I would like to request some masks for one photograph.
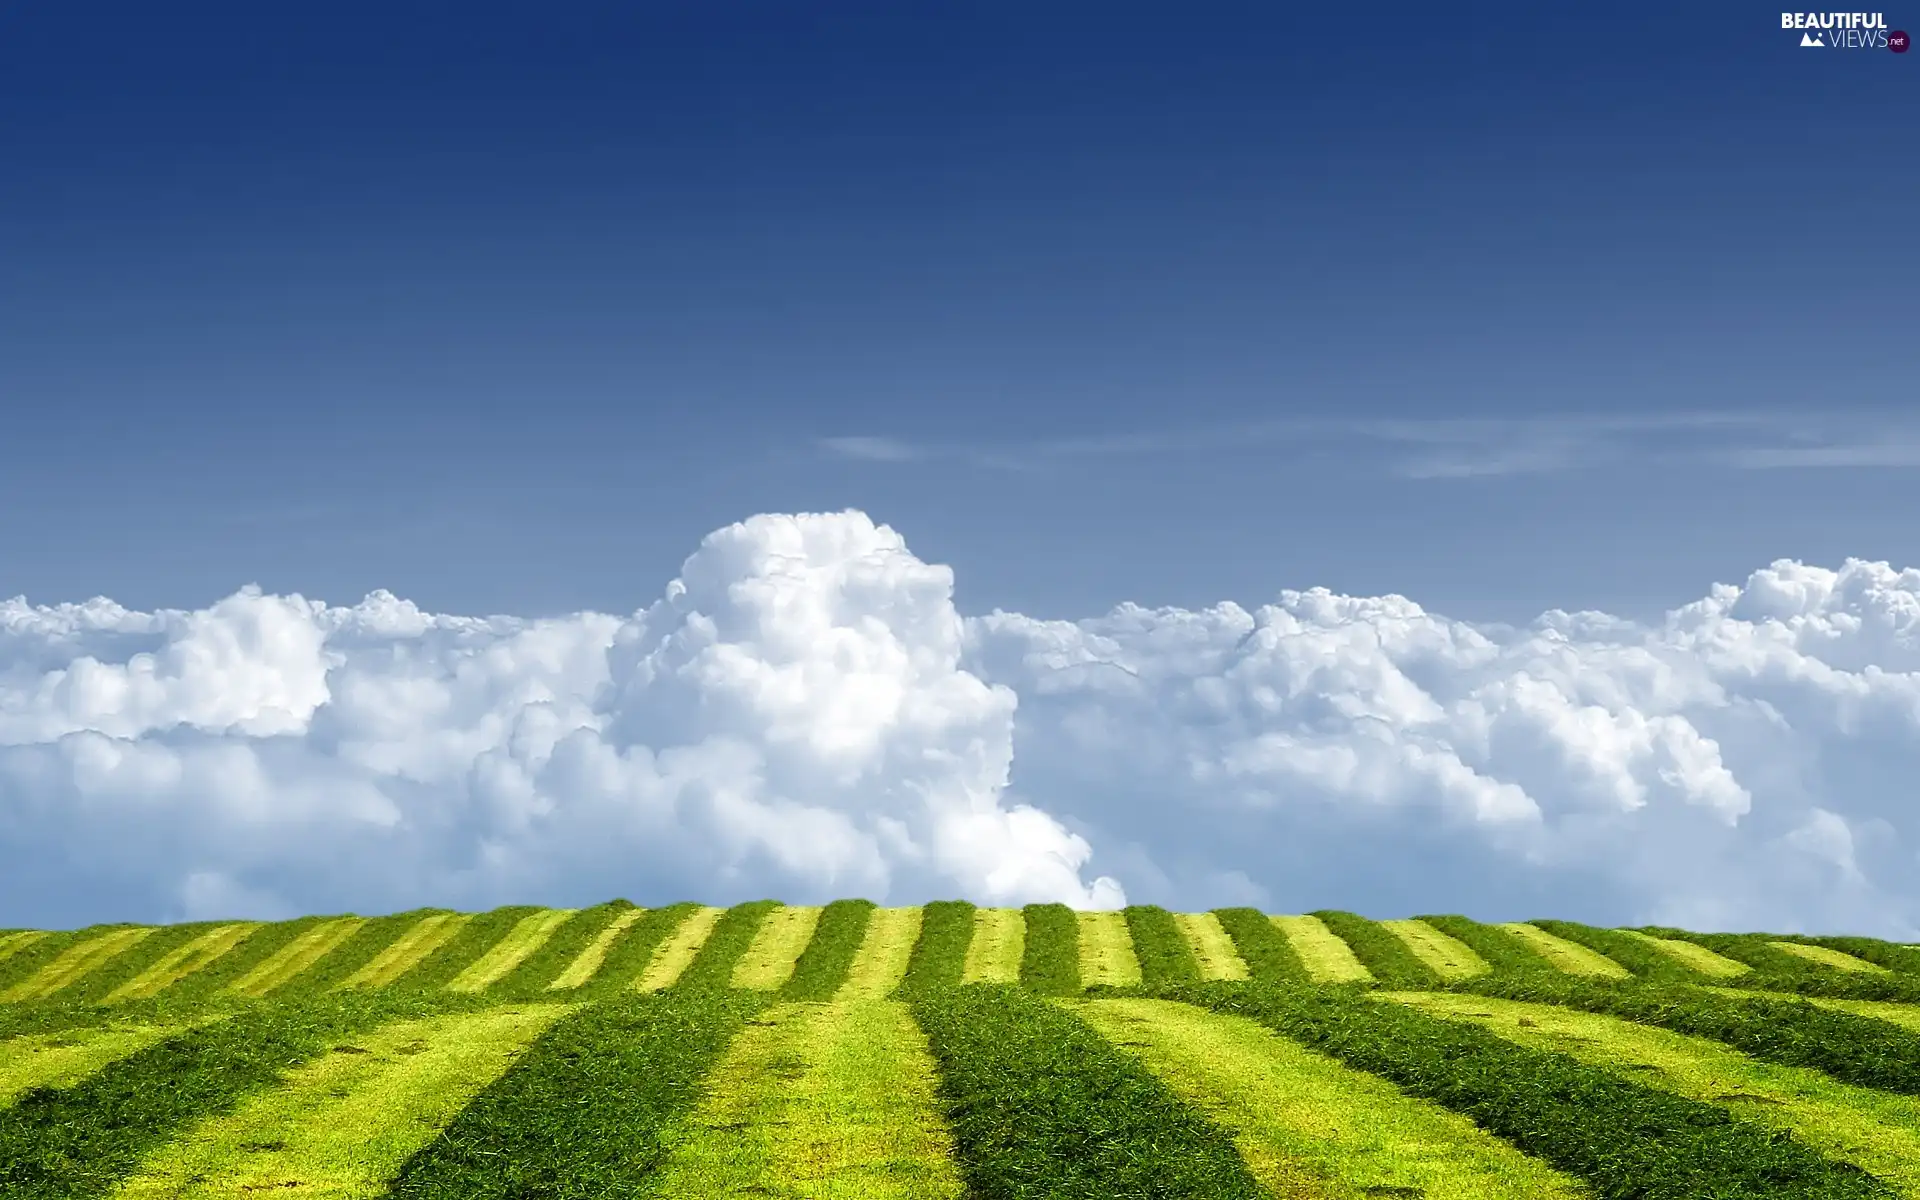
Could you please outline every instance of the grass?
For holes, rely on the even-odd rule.
[[[986,1200],[1032,1196],[1060,1200],[1191,1197],[1197,1200],[1264,1200],[1264,1193],[1236,1151],[1231,1136],[1181,1100],[1133,1057],[1110,1045],[1087,1024],[1057,1005],[1010,986],[982,984],[912,993],[912,1010],[940,1067],[939,1095],[946,1110],[968,1195]]]
[[[13,938],[0,954],[0,1001],[15,988],[31,978],[69,948],[98,933],[98,927],[94,929],[58,932],[21,931],[9,936]]]
[[[436,912],[419,918],[408,928],[334,986],[345,988],[389,986],[454,939],[471,920],[466,914]]]
[[[361,917],[344,917],[316,922],[300,931],[232,983],[231,990],[241,994],[256,997],[269,995],[312,968],[316,963],[351,939],[367,923]]]
[[[1775,939],[1768,943],[1776,949],[1833,969],[1866,973],[1887,972],[1888,968],[1828,946]]]
[[[838,999],[876,999],[891,993],[904,982],[921,931],[922,913],[919,907],[875,908],[869,919],[863,939],[849,966],[845,980],[834,996]]]
[[[1603,1015],[1569,1011],[1555,1006],[1435,993],[1383,993],[1378,995],[1453,1019],[1470,1020],[1520,1044],[1557,1052],[1615,1072],[1629,1072],[1642,1083],[1727,1109],[1754,1123],[1790,1133],[1821,1153],[1877,1174],[1906,1196],[1920,1196],[1920,1100],[1840,1083],[1820,1072],[1757,1061],[1718,1044]]]
[[[831,998],[845,982],[870,926],[876,906],[870,901],[862,899],[845,899],[832,902],[822,909],[812,936],[779,994],[785,1000],[823,1001]]]
[[[633,981],[633,988],[644,991],[661,990],[674,985],[697,957],[724,914],[725,910],[709,906],[697,906],[680,913],[668,935],[659,940],[644,968]]]
[[[405,1162],[385,1192],[389,1200],[594,1200],[643,1192],[666,1156],[678,1124],[698,1099],[700,1081],[743,1023],[764,1004],[756,993],[704,988],[658,992],[621,991],[552,1025],[507,1072],[482,1089],[433,1139]]]
[[[680,912],[630,907],[614,914],[598,928],[547,984],[547,990],[573,990],[617,973],[603,971],[615,947],[638,937],[644,946],[644,956],[639,958],[636,970],[643,969],[657,944],[694,906],[688,905]],[[662,929],[660,935],[648,943],[639,932],[629,933],[644,920]]]
[[[1498,928],[1523,943],[1561,973],[1606,978],[1628,978],[1631,974],[1625,967],[1603,954],[1579,943],[1555,935],[1530,923],[1503,923]]]
[[[1448,982],[1488,973],[1491,969],[1487,961],[1466,944],[1422,920],[1384,920],[1380,925],[1399,938],[1420,961],[1442,980]]]
[[[1133,949],[1128,923],[1123,913],[1110,911],[1083,911],[1076,914],[1078,925],[1078,963],[1082,988],[1136,986],[1142,982],[1141,969]]]
[[[1400,988],[1425,988],[1439,986],[1443,981],[1440,975],[1415,953],[1404,940],[1379,923],[1354,913],[1335,910],[1318,910],[1313,915],[1352,949],[1354,955],[1382,986]]]
[[[741,1032],[706,1082],[706,1098],[690,1124],[687,1138],[670,1154],[651,1190],[660,1197],[764,1196],[789,1200],[960,1200],[962,1187],[935,1094],[934,1067],[925,1039],[899,1003],[863,999],[835,1004],[793,1003],[778,1005]]]
[[[1316,983],[1355,983],[1372,981],[1373,973],[1355,954],[1351,946],[1315,915],[1275,915],[1270,920],[1274,928],[1284,936],[1299,959],[1306,978]]]
[[[1234,942],[1214,913],[1179,913],[1174,919],[1195,962],[1197,973],[1202,980],[1244,981],[1250,977],[1247,964],[1236,951]]]
[[[215,926],[211,923],[183,923],[175,925],[153,927],[115,952],[109,953],[79,975],[45,993],[45,997],[65,1003],[82,1004],[98,1004],[123,985]]]
[[[497,995],[534,996],[547,989],[592,946],[600,943],[600,955],[603,960],[606,947],[619,932],[609,933],[617,924],[621,932],[646,912],[623,899],[575,911],[529,954],[485,990]]]
[[[1023,910],[1024,941],[1019,977],[1021,986],[1044,995],[1073,995],[1082,991],[1079,964],[1079,925],[1074,911],[1064,904],[1028,904]]]
[[[48,997],[68,987],[156,932],[153,927],[116,927],[75,940],[32,974],[0,993],[0,1002],[17,1002]]]
[[[1416,918],[1424,925],[1443,934],[1469,949],[1493,971],[1528,973],[1552,972],[1556,968],[1545,958],[1539,946],[1515,934],[1511,926],[1487,925],[1458,914],[1428,914]]]
[[[750,948],[767,917],[782,906],[772,900],[760,900],[735,905],[722,912],[692,960],[670,985],[678,989],[727,988],[733,978],[735,969]]]
[[[1734,962],[1690,943],[1667,941],[1634,931],[1605,929],[1569,921],[1537,919],[1528,923],[1558,938],[1601,954],[1628,970],[1635,978],[1658,983],[1699,983],[1714,978],[1728,978],[1751,970],[1745,964]]]
[[[976,909],[974,930],[963,965],[961,979],[963,983],[987,982],[1004,983],[1018,982],[1024,954],[1025,921],[1021,910],[1005,908]]]
[[[469,916],[462,914],[457,927],[435,939],[436,944],[393,978],[391,986],[425,989],[447,988],[501,947],[525,920],[536,918],[550,911],[534,906],[506,906]],[[479,990],[463,988],[459,991]]]
[[[923,906],[918,936],[914,943],[899,990],[902,995],[920,990],[958,986],[974,931],[974,905],[963,901],[936,901]]]
[[[160,958],[104,996],[103,1002],[111,1003],[150,998],[231,953],[261,927],[253,923],[228,923],[206,929]]]
[[[0,1109],[35,1088],[59,1089],[73,1086],[109,1064],[128,1057],[179,1033],[178,1027],[158,1025],[114,1025],[21,1036],[0,1042]]]
[[[1123,911],[1141,983],[1148,988],[1179,986],[1200,982],[1201,977],[1198,964],[1188,944],[1187,937],[1173,914],[1158,906],[1130,906]]]
[[[1213,915],[1230,938],[1251,979],[1274,982],[1303,982],[1307,980],[1307,970],[1294,939],[1289,937],[1277,923],[1282,920],[1312,920],[1308,918],[1287,918],[1271,917],[1251,907],[1229,907],[1214,910]],[[1337,942],[1321,926],[1321,932],[1330,940]],[[1345,956],[1351,960],[1350,950]]]
[[[512,1006],[404,1020],[369,1030],[292,1070],[273,1088],[253,1094],[231,1113],[205,1120],[143,1161],[138,1170],[115,1190],[116,1200],[205,1200],[264,1191],[297,1190],[301,1195],[371,1196],[480,1090],[507,1070],[515,1056],[570,1006],[549,1004]]]
[[[802,907],[780,906],[767,912],[752,941],[733,969],[731,986],[766,991],[778,991],[791,976],[801,955],[812,937],[822,911],[820,907]]]
[[[1480,1127],[1585,1183],[1599,1196],[1643,1200],[1805,1198],[1887,1197],[1887,1186],[1851,1165],[1832,1162],[1797,1141],[1734,1119],[1721,1108],[1656,1090],[1558,1054],[1517,1046],[1483,1029],[1426,1015],[1349,990],[1205,985],[1188,993],[1190,999],[1219,1011],[1246,1016],[1284,1035],[1469,1117]]]
[[[481,992],[504,979],[530,957],[576,915],[574,909],[537,910],[521,917],[495,945],[470,963],[446,984],[450,990],[462,992]]]
[[[1879,939],[1851,936],[1780,935],[1776,940],[1831,949],[1894,971],[1909,974],[1920,974],[1920,947],[1893,943]]]
[[[1772,935],[1758,934],[1700,933],[1660,926],[1646,926],[1637,931],[1664,940],[1708,949],[1723,958],[1745,964],[1757,974],[1776,981],[1797,980],[1816,982],[1835,973],[1831,965],[1813,962],[1799,954],[1781,949]]]
[[[1390,1084],[1277,1035],[1247,1018],[1212,1013],[1188,1005],[1152,999],[1103,999],[1085,1003],[1076,1009],[1110,1041],[1135,1052],[1179,1095],[1233,1134],[1238,1149],[1258,1180],[1277,1197],[1336,1195],[1419,1196],[1431,1200],[1575,1200],[1584,1194],[1578,1183],[1477,1128],[1468,1117],[1406,1095]]]

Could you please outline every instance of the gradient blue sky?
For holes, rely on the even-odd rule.
[[[1083,617],[1127,599],[1153,604],[1257,603],[1286,587],[1401,593],[1460,618],[1520,621],[1551,605],[1647,615],[1780,557],[1920,559],[1920,419],[1914,408],[1920,364],[1920,54],[1806,50],[1760,5],[872,5],[836,3],[4,5],[0,29],[0,595],[197,607],[248,581],[346,603],[379,586],[438,610],[534,614],[646,604],[707,531],[756,512],[860,508],[902,530],[919,556],[956,567],[960,608]],[[1887,18],[1920,30],[1920,6]]]

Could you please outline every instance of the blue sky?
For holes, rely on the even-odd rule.
[[[1403,593],[1460,618],[1523,620],[1551,605],[1649,614],[1780,557],[1920,559],[1911,512],[1920,429],[1908,430],[1920,345],[1914,258],[1920,58],[1803,49],[1757,6],[1267,6],[773,4],[331,5],[297,11],[201,5],[7,6],[0,19],[0,368],[0,593],[49,602],[106,594],[134,606],[203,604],[248,580],[346,603],[380,586],[442,611],[537,613],[643,605],[706,531],[756,512],[862,508],[956,571],[961,608],[1081,617],[1119,603],[1261,602],[1286,586]]]

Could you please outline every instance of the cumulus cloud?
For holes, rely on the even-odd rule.
[[[1915,807],[1906,787],[1920,765],[1920,573],[1852,560],[1834,570],[1781,561],[1646,625],[1592,613],[1548,612],[1525,628],[1479,626],[1430,613],[1409,599],[1288,591],[1261,608],[1121,609],[1076,623],[955,611],[949,570],[917,559],[893,529],[844,513],[756,517],[709,535],[655,602],[635,613],[534,620],[440,616],[382,592],[348,608],[245,589],[199,612],[136,613],[105,600],[49,607],[0,602],[0,910],[6,923],[41,924],[507,903],[863,895],[899,903],[957,894],[985,903],[1346,906],[1381,915],[1442,911],[1750,928],[1863,930],[1913,938],[1920,923]]]

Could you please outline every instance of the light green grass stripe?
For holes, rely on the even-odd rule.
[[[890,994],[904,979],[921,926],[922,910],[918,907],[876,908],[872,914],[860,947],[841,987],[835,994],[835,1000],[878,999]]]
[[[1724,995],[1742,998],[1763,998],[1790,1002],[1801,1001],[1825,1008],[1884,1021],[1920,1033],[1920,1005],[1897,1002],[1820,997],[1738,988],[1711,987],[1706,990]]]
[[[707,1095],[684,1139],[664,1163],[655,1195],[671,1200],[707,1200],[711,1197],[770,1197],[776,1200],[960,1200],[964,1192],[934,1089],[935,1068],[923,1037],[900,1003],[881,1000],[780,1004],[743,1030],[708,1080]]]
[[[1887,968],[1835,949],[1827,947],[1787,941],[1771,941],[1767,944],[1777,949],[1790,953],[1817,964],[1839,970],[1852,972],[1890,974]]]
[[[778,990],[791,977],[799,956],[804,951],[818,924],[821,908],[817,906],[781,906],[766,915],[751,944],[734,967],[731,979],[732,986],[752,990]]]
[[[1373,975],[1357,958],[1348,944],[1327,928],[1319,918],[1308,915],[1271,915],[1270,920],[1289,940],[1311,980],[1317,983],[1340,983],[1370,980]]]
[[[648,909],[634,908],[621,914],[588,945],[549,986],[548,990],[572,989],[585,985],[599,972],[611,947],[627,929],[645,915]]]
[[[1071,1005],[1109,1040],[1136,1053],[1175,1092],[1233,1134],[1237,1148],[1257,1179],[1278,1198],[1414,1196],[1435,1200],[1573,1200],[1587,1194],[1579,1183],[1478,1128],[1468,1117],[1405,1094],[1391,1084],[1294,1043],[1245,1018],[1213,1013],[1177,1002],[1140,999],[1102,999]]]
[[[661,990],[671,986],[689,966],[725,911],[717,907],[703,906],[691,912],[655,951],[646,969],[633,983],[633,989],[644,991]]]
[[[46,997],[79,980],[155,932],[154,927],[132,927],[112,930],[72,945],[37,972],[0,995],[0,1001],[21,1001]]]
[[[1239,955],[1235,944],[1213,912],[1175,913],[1174,919],[1192,951],[1201,979],[1207,981],[1244,981],[1250,977],[1249,968]]]
[[[975,910],[975,930],[963,965],[962,982],[1018,983],[1025,942],[1025,919],[1020,909],[998,908],[980,908]]]
[[[0,935],[0,962],[25,949],[47,936],[47,931],[26,930]]]
[[[1119,911],[1081,911],[1076,914],[1079,935],[1078,952],[1082,987],[1108,986],[1133,986],[1141,983],[1141,973],[1124,913]]]
[[[472,915],[461,913],[435,913],[424,917],[337,986],[343,988],[388,986],[454,937]]]
[[[1417,919],[1381,920],[1381,925],[1396,936],[1423,962],[1444,980],[1450,982],[1486,973],[1490,970],[1486,961],[1464,943]]]
[[[216,927],[174,950],[107,995],[103,1001],[111,1003],[150,997],[191,974],[202,969],[229,952],[261,926],[256,922],[238,922]]]
[[[75,1085],[111,1063],[124,1059],[179,1032],[181,1026],[121,1026],[73,1029],[56,1033],[25,1035],[0,1041],[0,1109],[10,1105],[18,1096],[32,1088],[65,1088]]]
[[[1703,946],[1681,940],[1656,937],[1637,930],[1617,930],[1619,932],[1638,939],[1665,953],[1689,968],[1712,977],[1726,978],[1746,973],[1751,970],[1750,966],[1719,954]]]
[[[1596,950],[1557,936],[1528,923],[1512,922],[1497,925],[1536,952],[1554,968],[1565,974],[1618,978],[1631,977],[1628,970]]]
[[[393,1023],[357,1036],[354,1043],[291,1070],[280,1086],[247,1099],[233,1113],[208,1119],[148,1158],[112,1195],[118,1200],[223,1200],[263,1192],[309,1200],[368,1200],[381,1194],[387,1181],[485,1086],[506,1071],[513,1059],[547,1027],[575,1005],[539,1003]]]
[[[1920,1099],[1842,1083],[1819,1071],[1758,1061],[1718,1043],[1616,1018],[1546,1005],[1443,993],[1383,993],[1375,995],[1449,1018],[1470,1021],[1521,1045],[1562,1053],[1650,1086],[1725,1108],[1746,1120],[1791,1133],[1816,1151],[1876,1174],[1905,1196],[1920,1197]]]
[[[477,992],[499,981],[544,944],[578,910],[570,909],[550,909],[523,917],[499,942],[468,966],[447,985],[450,991]]]
[[[365,922],[364,918],[344,917],[316,925],[302,933],[232,985],[232,991],[260,998],[282,986],[311,967],[327,954],[350,938]]]

